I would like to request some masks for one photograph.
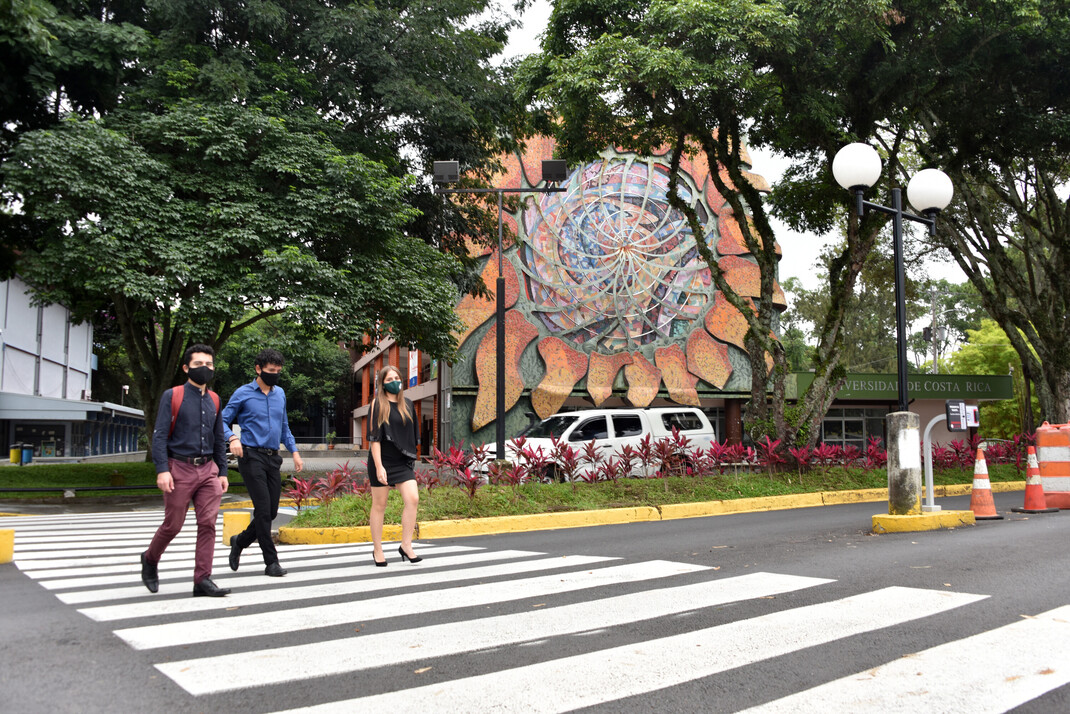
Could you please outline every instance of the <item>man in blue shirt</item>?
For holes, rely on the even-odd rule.
[[[206,388],[214,375],[214,350],[205,344],[193,344],[184,353],[182,366],[189,379],[184,385],[164,391],[159,403],[152,440],[153,459],[157,474],[157,484],[164,496],[164,520],[141,558],[143,584],[153,593],[159,591],[158,563],[165,549],[182,528],[189,504],[193,502],[197,524],[193,596],[223,597],[231,591],[218,587],[211,579],[216,523],[221,497],[229,488],[223,429],[218,396]]]
[[[277,516],[281,491],[281,468],[280,442],[291,452],[296,472],[303,471],[303,463],[288,425],[285,392],[277,385],[284,362],[283,354],[273,349],[264,349],[255,357],[254,366],[257,376],[255,381],[237,388],[222,411],[223,428],[231,453],[238,457],[238,466],[255,509],[247,530],[232,537],[229,564],[232,570],[238,570],[241,552],[255,540],[259,543],[266,567],[265,575],[279,578],[288,572],[279,565],[277,551],[271,536],[271,524]],[[240,428],[240,439],[230,428],[235,422]]]

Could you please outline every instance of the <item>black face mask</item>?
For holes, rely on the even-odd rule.
[[[280,373],[269,373],[265,371],[260,371],[259,376],[264,384],[270,387],[276,386],[279,381]]]
[[[190,380],[199,385],[207,385],[214,377],[214,368],[203,365],[189,368],[188,373]]]

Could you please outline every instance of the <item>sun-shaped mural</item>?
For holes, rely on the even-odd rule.
[[[518,252],[534,317],[551,333],[578,345],[591,342],[597,351],[609,354],[687,335],[707,301],[710,282],[709,270],[699,255],[685,216],[668,205],[668,168],[651,159],[613,157],[591,163],[573,172],[565,193],[540,194],[522,214],[523,242]],[[681,186],[682,200],[692,202],[692,186]],[[701,202],[697,204],[699,219],[705,225],[709,215]]]
[[[732,380],[749,389],[749,368],[743,351],[746,320],[716,289],[684,214],[669,205],[669,160],[665,151],[646,158],[608,148],[599,159],[572,169],[561,193],[530,194],[517,214],[504,217],[518,237],[518,246],[505,246],[504,271],[510,322],[506,326],[507,412],[518,402],[527,386],[532,407],[541,418],[555,412],[585,378],[584,394],[597,406],[612,394],[619,373],[623,370],[627,401],[636,406],[648,406],[659,392],[680,403],[699,404],[700,381],[721,390]],[[760,296],[760,274],[729,206],[715,188],[702,154],[682,159],[678,195],[695,210],[709,246],[732,288],[746,300]],[[474,356],[478,389],[469,424],[473,433],[495,419],[494,342],[481,327],[494,319],[494,299],[480,300],[467,296],[457,308],[464,325],[459,336],[463,352],[468,341],[479,339]],[[544,138],[531,142],[527,154],[504,159],[505,172],[493,185],[515,187],[538,186],[538,162],[553,155],[553,141]],[[497,273],[497,255],[491,253],[482,277],[492,289]],[[522,369],[522,356],[533,339],[537,346],[538,370],[530,359]],[[749,173],[746,178],[760,189],[769,189],[762,177]],[[777,285],[773,301],[783,309],[785,298]]]

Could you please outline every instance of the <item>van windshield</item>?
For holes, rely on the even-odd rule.
[[[575,423],[577,417],[566,415],[555,415],[533,426],[524,436],[527,438],[561,438],[566,430]]]

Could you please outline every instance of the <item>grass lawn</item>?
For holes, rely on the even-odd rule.
[[[151,462],[91,464],[32,464],[24,466],[0,466],[0,500],[33,499],[47,499],[64,500],[62,491],[11,492],[1,489],[16,488],[75,487],[76,498],[142,495],[157,495],[155,467]],[[106,486],[147,486],[153,488],[121,490],[77,490],[89,487],[101,487]],[[230,480],[241,481],[236,469],[231,469]],[[234,492],[245,493],[245,489],[241,487],[231,487]]]
[[[527,484],[514,488],[510,486],[482,486],[471,499],[466,491],[452,486],[439,486],[430,491],[421,489],[418,519],[427,521],[659,505],[841,490],[887,488],[887,475],[885,470],[870,471],[833,467],[826,472],[815,470],[803,475],[787,471],[771,477],[763,472],[660,479],[624,479],[614,482],[559,484]],[[367,525],[371,499],[369,494],[343,496],[328,506],[302,511],[289,525],[297,527],[350,527]],[[950,469],[933,473],[935,485],[968,484],[973,480],[972,469]],[[990,479],[995,482],[1024,480],[1025,476],[1012,465],[989,465]],[[386,523],[400,523],[401,498],[392,492],[386,512]]]

